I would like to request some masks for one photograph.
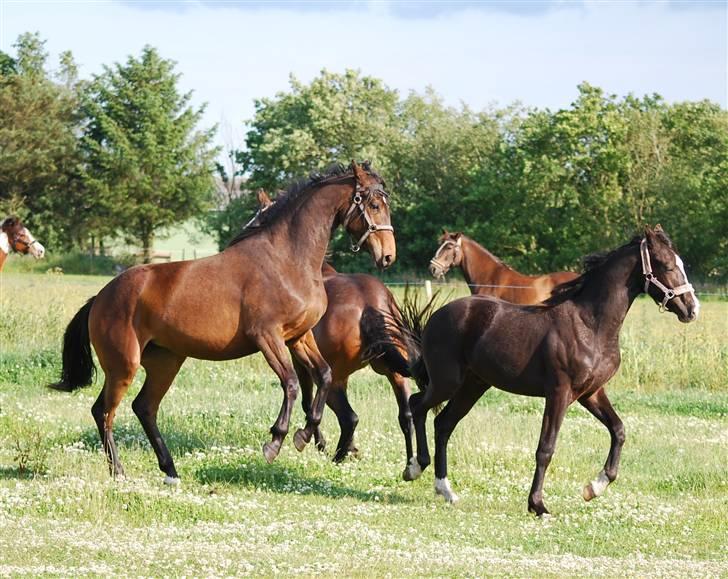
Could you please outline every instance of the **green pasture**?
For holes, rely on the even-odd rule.
[[[579,406],[569,410],[545,484],[545,500],[554,515],[540,520],[525,512],[543,401],[489,391],[455,431],[450,444],[450,480],[462,501],[450,507],[433,495],[431,469],[413,484],[401,481],[405,448],[396,418],[397,407],[387,382],[367,369],[353,376],[349,394],[361,420],[356,437],[361,456],[337,466],[311,446],[299,455],[288,438],[276,463],[268,466],[260,453],[283,397],[277,381],[260,356],[224,363],[188,361],[161,407],[160,424],[183,480],[180,488],[168,488],[131,406],[142,372],[122,404],[116,423],[116,438],[128,478],[110,481],[90,410],[101,384],[68,395],[44,387],[59,376],[61,335],[72,315],[109,278],[5,272],[0,280],[0,575],[39,575],[227,576],[231,575],[432,576],[727,576],[728,562],[728,301],[704,300],[699,322],[685,326],[644,298],[636,301],[622,332],[622,367],[607,389],[628,430],[620,477],[601,498],[585,504],[580,490],[602,467],[609,445],[608,432]],[[339,429],[329,411],[322,426],[332,448]],[[297,408],[291,427],[303,425],[303,413]]]

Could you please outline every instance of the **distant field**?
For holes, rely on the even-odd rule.
[[[644,298],[635,303],[622,332],[623,367],[607,389],[628,430],[620,477],[600,499],[587,504],[580,497],[582,486],[600,470],[608,450],[608,432],[580,407],[570,409],[545,483],[545,499],[554,516],[540,521],[525,511],[543,402],[489,391],[453,434],[450,446],[451,480],[462,501],[452,508],[433,496],[431,470],[414,484],[401,481],[405,450],[396,417],[397,408],[388,383],[368,370],[355,374],[350,385],[352,404],[361,418],[356,440],[362,456],[338,466],[312,447],[299,455],[288,439],[276,464],[267,466],[260,451],[281,402],[280,386],[260,356],[224,363],[188,361],[162,405],[160,424],[184,482],[178,490],[165,487],[148,442],[129,406],[141,383],[142,372],[123,402],[115,426],[127,480],[110,481],[90,410],[101,384],[70,395],[47,390],[44,385],[58,377],[61,334],[76,309],[109,279],[96,277],[2,273],[0,291],[0,575],[277,575],[580,576],[728,576],[728,301],[704,301],[699,322],[685,326]],[[322,427],[332,447],[339,432],[334,417],[327,411]],[[303,424],[303,414],[297,407],[292,426]]]

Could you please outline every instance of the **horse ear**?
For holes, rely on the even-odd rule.
[[[260,188],[256,192],[258,202],[260,209],[268,208],[273,202],[264,189]]]
[[[450,234],[449,233],[448,230],[444,227],[442,227],[442,234],[446,236]]]
[[[663,232],[663,228],[662,228],[661,224],[658,223],[655,227],[654,231],[657,232]]]
[[[367,179],[367,174],[362,167],[357,164],[355,160],[351,160],[351,166],[352,170],[357,181],[360,185],[364,185],[364,184]]]

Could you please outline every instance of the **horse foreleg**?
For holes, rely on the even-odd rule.
[[[263,453],[267,462],[272,463],[279,453],[283,441],[289,430],[290,417],[293,409],[293,405],[298,394],[299,382],[285,344],[279,335],[268,335],[258,340],[258,347],[269,365],[279,378],[284,395],[281,409],[275,423],[270,430],[272,437],[271,441],[264,444]]]
[[[617,478],[621,452],[626,437],[623,423],[611,405],[606,393],[602,387],[589,397],[578,401],[609,430],[611,441],[609,453],[603,469],[596,478],[584,487],[582,495],[584,499],[588,501],[603,494],[609,484]]]
[[[296,341],[290,344],[291,353],[312,375],[318,387],[310,411],[306,417],[306,424],[304,428],[297,431],[294,437],[294,444],[298,450],[302,451],[311,439],[313,434],[319,426],[331,384],[332,376],[331,370],[328,364],[321,354],[316,343],[312,332],[308,331]]]
[[[528,510],[539,516],[549,513],[543,502],[543,484],[546,471],[549,465],[555,449],[556,442],[561,425],[570,401],[569,396],[570,388],[558,388],[554,393],[547,394],[539,442],[536,454],[536,467],[533,481],[528,500]]]
[[[299,380],[301,395],[301,405],[305,415],[310,414],[312,405],[313,395],[313,380],[308,370],[304,367],[294,358],[293,361],[294,367]],[[314,432],[314,439],[318,450],[322,452],[325,451],[326,444],[326,440],[319,426]]]

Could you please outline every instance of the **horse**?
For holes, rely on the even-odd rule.
[[[536,457],[536,468],[528,499],[528,510],[540,517],[549,513],[543,502],[543,485],[545,473],[553,455],[560,426],[569,405],[577,401],[608,429],[612,441],[603,470],[583,488],[583,498],[588,501],[601,495],[617,477],[621,450],[625,440],[625,430],[605,391],[605,385],[620,366],[619,332],[631,305],[639,294],[646,293],[664,310],[674,313],[680,322],[687,323],[697,319],[700,305],[680,258],[667,235],[659,225],[613,251],[587,257],[582,275],[558,287],[552,297],[542,304],[527,306],[514,304],[488,296],[471,296],[452,301],[433,313],[422,330],[423,319],[407,315],[408,307],[402,306],[405,316],[401,327],[389,323],[387,336],[407,339],[410,372],[421,389],[409,398],[416,432],[417,453],[403,473],[404,480],[415,480],[430,463],[425,426],[427,411],[448,401],[435,420],[435,491],[451,504],[458,499],[447,479],[447,443],[455,427],[487,390],[493,386],[510,393],[545,398],[545,407]]]
[[[337,166],[291,186],[281,200],[260,216],[257,224],[241,231],[220,254],[198,260],[135,266],[116,277],[78,311],[66,329],[63,345],[63,368],[60,382],[50,386],[67,392],[91,383],[95,368],[91,353],[92,345],[105,375],[103,388],[91,410],[104,447],[111,476],[118,477],[124,473],[113,437],[113,423],[116,410],[140,366],[146,369],[146,379],[132,406],[154,450],[167,484],[178,485],[180,480],[171,455],[157,427],[157,412],[161,401],[187,357],[209,360],[232,360],[260,351],[280,381],[284,399],[277,419],[271,428],[271,441],[264,444],[263,455],[270,464],[277,456],[286,435],[299,383],[288,352],[315,376],[318,389],[304,427],[296,432],[293,445],[302,452],[320,422],[331,381],[331,371],[316,345],[311,329],[325,313],[327,301],[321,271],[330,234],[340,225],[357,238],[358,247],[365,246],[379,268],[388,267],[395,259],[396,249],[385,183],[366,163],[362,167],[352,160],[351,167]]]
[[[558,272],[536,276],[528,276],[515,271],[486,249],[472,239],[459,232],[451,233],[445,231],[439,239],[440,245],[430,263],[430,271],[433,277],[440,279],[453,267],[461,267],[464,276],[472,295],[490,295],[517,304],[537,304],[548,298],[555,287],[576,278],[578,274],[571,272]]]
[[[400,373],[408,371],[402,361],[402,346],[395,352],[390,344],[376,345],[375,338],[388,318],[400,317],[400,313],[394,297],[382,282],[374,276],[363,274],[343,274],[336,271],[330,263],[324,262],[322,272],[328,303],[325,314],[313,328],[314,337],[320,351],[332,370],[332,384],[326,402],[336,416],[341,431],[333,461],[341,462],[350,454],[356,455],[358,451],[354,444],[354,433],[359,419],[349,402],[347,394],[348,380],[353,373],[369,365],[378,374],[385,376],[390,383],[399,408],[398,419],[405,440],[406,456],[408,463],[413,454],[412,438],[413,426],[408,402],[410,393],[406,378]],[[313,384],[309,372],[294,359],[294,365],[300,382],[302,406],[306,415],[310,410]],[[275,203],[262,189],[256,192],[260,208],[248,225],[254,225],[257,219]],[[315,430],[314,436],[318,448],[323,451],[326,445],[325,439],[319,428]],[[385,312],[386,318],[381,315],[381,311]]]
[[[21,254],[29,254],[38,259],[43,258],[45,254],[45,249],[43,245],[37,241],[28,229],[17,216],[9,216],[0,223],[0,271],[2,271],[6,260],[11,251]]]

